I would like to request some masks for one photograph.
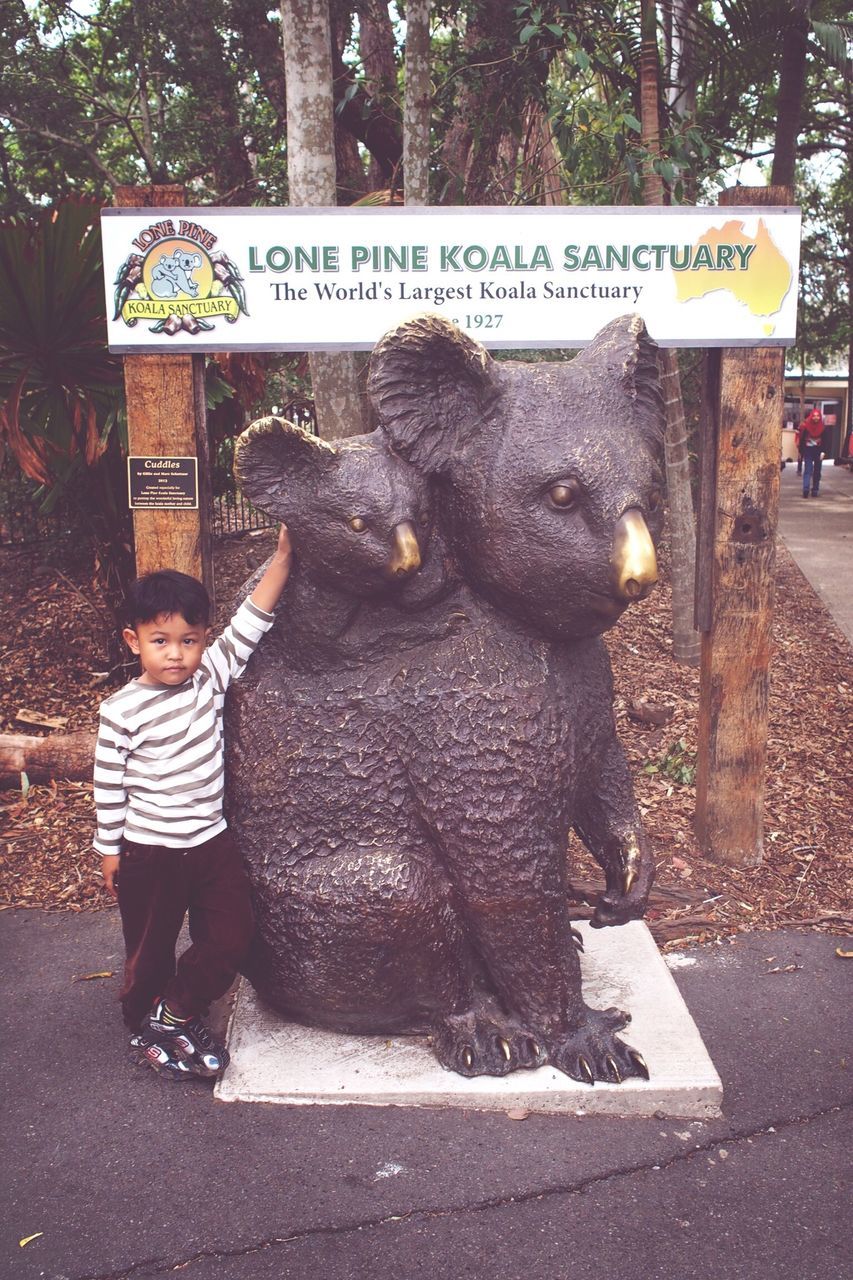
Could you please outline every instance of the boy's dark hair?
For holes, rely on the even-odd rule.
[[[211,606],[207,590],[199,580],[180,572],[172,570],[163,570],[150,573],[139,578],[130,586],[121,611],[123,624],[133,629],[139,624],[151,622],[161,614],[171,615],[179,614],[191,625],[209,625]]]

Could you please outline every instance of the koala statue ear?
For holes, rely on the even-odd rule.
[[[491,398],[491,359],[486,350],[440,314],[424,314],[402,324],[382,338],[371,355],[367,387],[380,426],[398,454],[425,471],[438,471],[445,465],[454,448],[481,417]]]
[[[241,434],[236,443],[234,463],[234,473],[242,490],[255,506],[280,519],[287,518],[285,497],[294,479],[307,473],[316,473],[335,463],[339,456],[336,448],[287,420],[270,416],[255,421]]]
[[[658,346],[650,336],[641,317],[633,314],[619,317],[605,326],[578,356],[575,363],[606,370],[627,396],[633,409],[634,426],[655,454],[662,449],[665,429],[665,412],[657,359]]]

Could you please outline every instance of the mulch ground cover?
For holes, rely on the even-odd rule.
[[[629,758],[639,805],[660,867],[648,917],[652,933],[665,949],[696,941],[720,940],[741,931],[785,925],[843,934],[853,928],[853,844],[851,822],[853,651],[781,543],[778,552],[763,862],[752,868],[724,867],[700,856],[693,833],[698,673],[673,662],[669,634],[670,599],[666,546],[662,550],[662,582],[649,600],[629,611],[607,639],[614,667],[618,729]],[[108,618],[85,563],[68,546],[0,551],[0,732],[37,734],[95,728],[99,701],[116,685],[106,682]],[[0,909],[27,907],[75,911],[111,908],[91,846],[94,818],[91,784],[56,780],[49,785],[0,792]],[[242,583],[273,549],[275,534],[266,531],[220,541],[216,553],[218,626],[225,622]],[[584,917],[603,883],[599,868],[573,838],[571,856],[574,914]],[[33,717],[57,721],[53,729],[32,724]]]

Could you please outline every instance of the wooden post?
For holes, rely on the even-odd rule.
[[[700,692],[696,832],[703,853],[721,862],[746,866],[760,862],[763,854],[763,812],[768,714],[769,672],[780,467],[780,434],[784,400],[784,352],[778,348],[725,348],[720,355],[717,391],[708,387],[709,410],[703,436],[706,450],[716,441],[715,456],[703,459],[697,611],[697,624],[703,629]],[[737,188],[722,193],[723,205],[783,205],[791,203],[791,191],[785,187]]]
[[[137,574],[170,567],[202,579],[213,599],[213,573],[211,527],[212,490],[206,417],[205,356],[157,354],[125,356],[124,367],[130,455],[138,456],[198,457],[199,509],[139,509],[132,511]],[[139,187],[117,187],[115,203],[121,207],[179,207],[185,205],[185,189],[177,184]]]

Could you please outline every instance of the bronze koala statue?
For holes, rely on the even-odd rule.
[[[265,1002],[295,1020],[356,1033],[429,1033],[441,1064],[464,1075],[502,1074],[547,1063],[587,1083],[648,1074],[641,1057],[617,1036],[629,1015],[585,1006],[567,902],[567,839],[573,827],[604,868],[607,880],[594,923],[607,926],[643,915],[654,867],[636,809],[628,769],[614,729],[610,664],[601,636],[656,580],[655,544],[661,528],[662,409],[653,344],[636,316],[614,321],[571,363],[499,363],[442,317],[425,315],[386,335],[372,354],[369,388],[380,425],[372,435],[329,447],[297,439],[291,426],[255,425],[240,439],[237,467],[245,492],[291,528],[297,561],[274,626],[227,698],[229,818],[243,847],[255,894],[258,930],[247,973]],[[374,576],[361,571],[369,531]]]

